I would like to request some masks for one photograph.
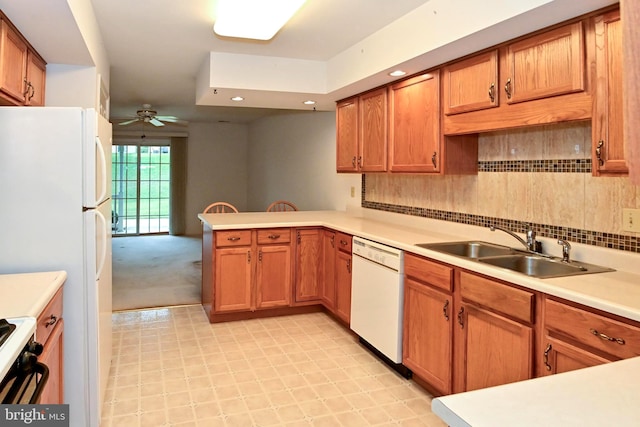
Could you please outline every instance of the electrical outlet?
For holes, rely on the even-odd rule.
[[[640,209],[625,208],[623,211],[623,222],[622,227],[624,231],[636,232],[640,232]]]
[[[352,186],[350,188],[350,194],[353,199],[355,196],[355,188],[356,187]]]

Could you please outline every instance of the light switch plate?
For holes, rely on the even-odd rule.
[[[624,231],[636,232],[640,232],[640,209],[623,208],[623,222],[622,227]]]

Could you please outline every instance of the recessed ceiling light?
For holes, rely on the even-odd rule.
[[[316,101],[311,100],[307,100],[303,102],[306,105],[312,105],[316,104]]]
[[[235,96],[230,99],[233,101],[237,101],[235,102],[243,101],[244,99],[243,97],[239,96]]]
[[[397,77],[406,75],[406,72],[402,70],[396,70],[389,73],[389,75],[393,77]]]
[[[221,36],[262,40],[270,40],[302,6],[307,0],[217,0],[216,19],[214,26],[214,32]]]

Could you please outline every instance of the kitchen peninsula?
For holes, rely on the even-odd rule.
[[[463,258],[419,247],[415,244],[476,240],[517,247],[516,241],[505,233],[493,233],[487,228],[363,209],[354,213],[330,211],[307,212],[218,214],[199,214],[203,225],[203,275],[212,275],[202,281],[214,284],[216,240],[217,233],[269,230],[290,230],[290,239],[295,247],[298,231],[320,229],[361,237],[403,250],[407,256],[417,257],[445,266],[456,272],[451,287],[459,287],[459,275],[479,277],[482,284],[508,286],[531,293],[531,317],[536,319],[530,321],[532,354],[529,370],[531,381],[518,382],[500,387],[514,387],[539,381],[552,388],[558,387],[558,393],[565,389],[569,400],[576,384],[564,389],[564,377],[575,377],[589,384],[588,370],[579,370],[569,374],[553,375],[548,374],[564,371],[562,367],[547,367],[556,360],[561,361],[564,353],[550,354],[543,346],[547,337],[554,339],[559,337],[551,325],[553,308],[568,306],[568,310],[584,309],[587,321],[595,320],[599,328],[607,322],[630,328],[626,346],[618,345],[622,350],[614,349],[611,357],[601,358],[600,343],[596,342],[595,358],[601,363],[622,359],[628,359],[622,362],[608,363],[599,370],[616,370],[618,375],[638,363],[637,334],[640,317],[640,274],[637,261],[638,254],[578,244],[573,244],[572,259],[614,268],[612,272],[545,279],[539,279]],[[543,245],[551,255],[560,255],[561,249],[554,240],[542,237]],[[491,387],[475,392],[478,396],[477,406],[491,406],[491,399],[481,393],[490,393]],[[563,403],[560,399],[546,402],[546,410],[557,404],[553,410],[561,414]],[[437,394],[457,393],[464,390],[454,384],[451,391],[440,391],[437,387],[431,388]],[[295,306],[295,277],[288,302]],[[442,398],[445,403],[466,394],[454,394]],[[306,303],[321,307],[322,301],[319,297]],[[454,361],[448,360],[448,369],[456,369]],[[622,416],[636,417],[635,409],[627,408],[633,412]],[[247,308],[258,316],[261,309]],[[299,273],[294,265],[291,270],[294,276]],[[455,312],[450,316],[458,327]],[[209,296],[215,299],[215,291],[211,288]],[[583,311],[576,311],[577,318],[581,318]],[[561,347],[554,345],[554,352],[559,352]],[[215,308],[211,308],[212,316],[216,316]],[[545,320],[545,306],[549,313]],[[616,351],[626,352],[619,356]],[[407,329],[407,318],[403,326]]]

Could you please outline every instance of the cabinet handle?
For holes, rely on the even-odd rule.
[[[493,82],[490,86],[488,93],[491,101],[493,103],[495,100],[495,85]]]
[[[464,309],[462,306],[459,311],[457,316],[458,318],[458,322],[460,325],[462,330],[463,328],[464,330],[464,321],[463,317]]]
[[[357,164],[358,162],[358,168],[361,168],[362,166],[362,156],[359,156],[358,159]]]
[[[347,246],[348,244],[348,242],[344,240],[343,241],[341,238],[340,243],[343,246]]]
[[[350,274],[351,272],[351,259],[347,260],[347,270]]]
[[[611,337],[605,334],[601,333],[596,330],[592,328],[591,327],[590,331],[592,334],[604,340],[608,341],[615,342],[621,345],[625,345],[625,340],[621,338],[617,338]]]
[[[352,161],[352,165],[355,169],[356,165],[356,156],[353,156]]]
[[[335,248],[335,237],[336,236],[332,235],[330,240],[331,240],[332,249],[333,248]]]
[[[23,81],[25,84],[25,89],[22,95],[25,97],[27,97],[27,95],[29,92],[29,88],[30,84],[25,77]]]
[[[297,243],[300,244],[301,242],[301,236],[299,231],[297,231]]]
[[[434,168],[437,168],[436,157],[437,157],[437,153],[435,150],[434,152],[431,159],[433,164]]]
[[[259,255],[258,259],[261,263],[262,259],[262,251],[260,250],[258,254]]]
[[[279,234],[272,234],[267,237],[270,239],[275,240],[280,238],[282,236]]]
[[[232,242],[240,240],[240,237],[234,236],[230,237],[228,237],[227,240]]]
[[[596,155],[598,162],[599,166],[603,166],[604,165],[604,161],[602,158],[602,148],[604,144],[604,140],[600,140],[597,145],[596,151]]]
[[[512,94],[511,79],[509,78],[506,83],[504,88],[508,99],[511,99]]]
[[[35,93],[35,89],[33,85],[29,82],[28,85],[31,92],[28,98],[29,101],[34,97]]]
[[[249,265],[251,261],[251,251],[249,251],[251,250],[247,251],[247,261]]]
[[[449,300],[446,300],[443,307],[443,314],[446,320],[449,321],[448,309],[450,302]]]
[[[57,318],[55,315],[51,315],[49,319],[45,323],[45,328],[47,328],[50,326],[55,325],[58,319]]]
[[[551,371],[552,368],[548,362],[549,360],[549,354],[552,349],[552,345],[550,344],[548,344],[543,354],[543,362],[547,371]]]

